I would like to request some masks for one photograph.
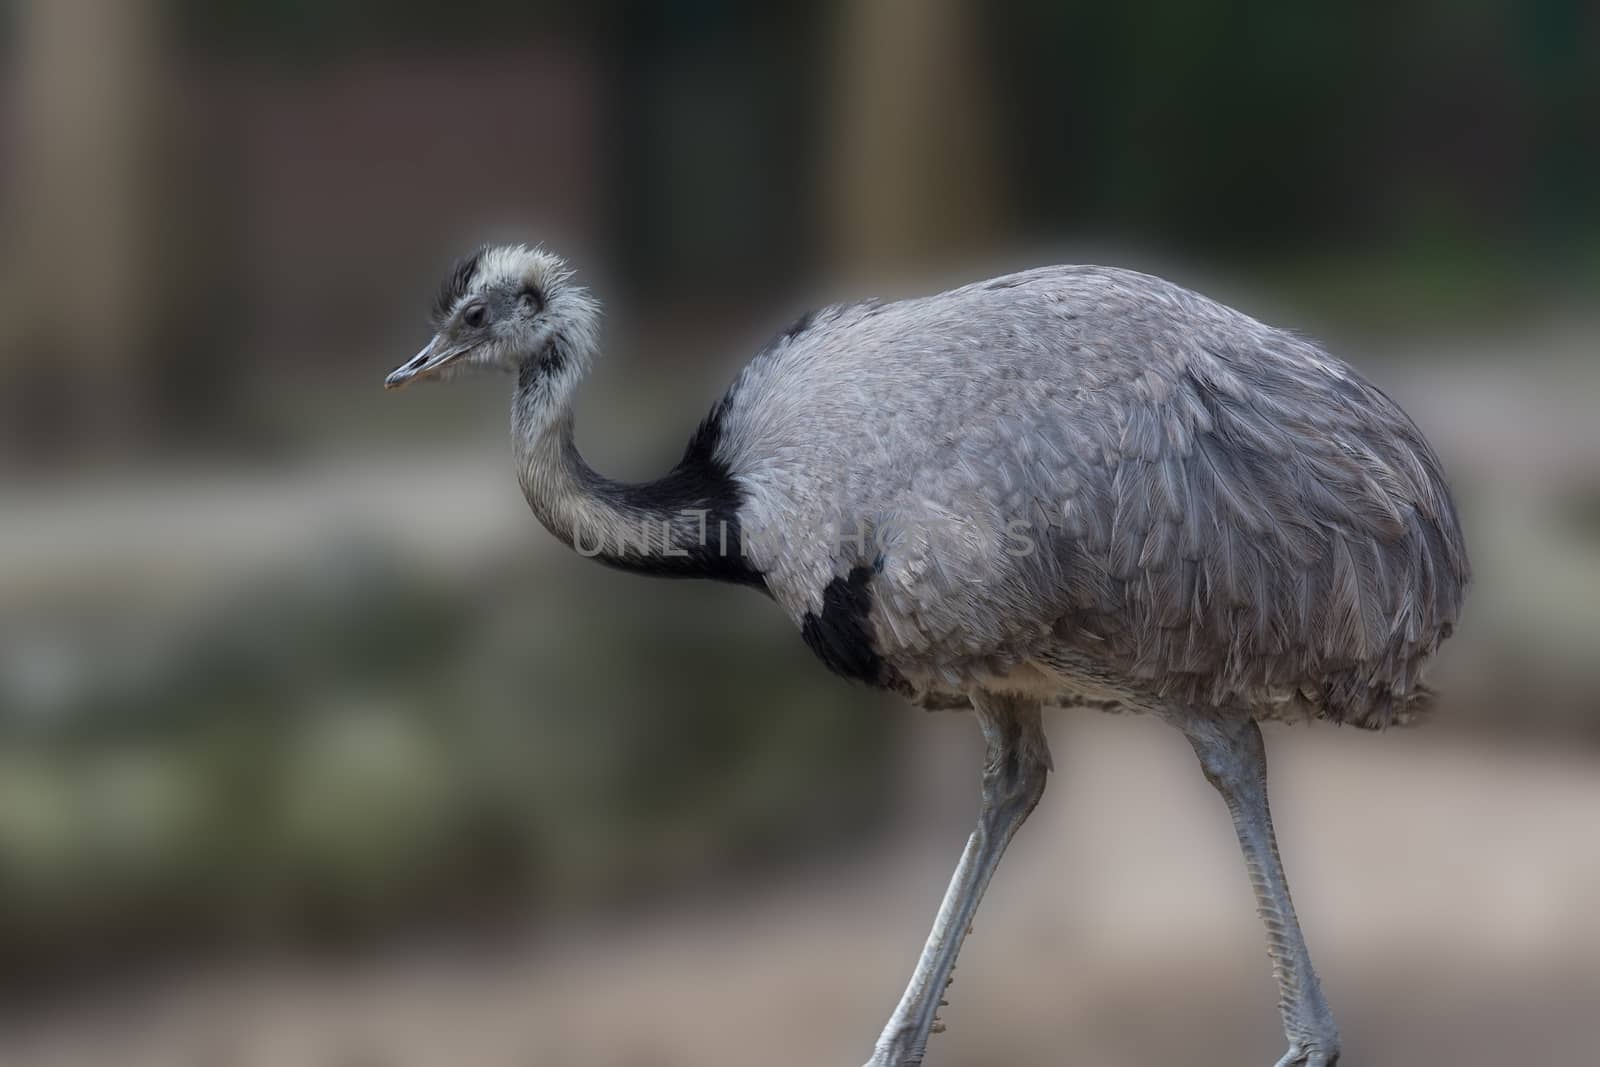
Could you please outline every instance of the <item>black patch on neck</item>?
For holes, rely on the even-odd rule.
[[[725,396],[710,412],[691,437],[683,458],[665,477],[650,483],[627,485],[601,480],[596,489],[632,509],[668,521],[682,517],[698,525],[696,513],[705,512],[704,537],[677,547],[678,555],[642,554],[636,548],[607,546],[595,558],[608,565],[635,573],[672,578],[698,578],[745,585],[767,591],[763,575],[746,559],[739,511],[745,496],[728,468],[715,454],[729,400]]]
[[[523,365],[525,370],[530,362],[536,374],[553,374],[564,368],[570,360],[569,346],[564,335],[552,339],[536,357]]]
[[[433,310],[433,318],[436,325],[442,325],[456,304],[467,292],[486,249],[481,247],[457,261],[442,283],[435,299]]]
[[[517,376],[517,388],[519,395],[530,392],[537,386],[542,370],[542,361],[537,358],[526,358],[518,365]]]
[[[532,396],[540,389],[545,379],[565,367],[571,358],[565,338],[556,336],[542,350],[523,359],[517,367],[517,390],[519,401]]]
[[[824,588],[822,613],[807,612],[802,622],[802,637],[807,645],[829,669],[846,678],[886,688],[902,689],[906,686],[897,673],[882,660],[875,648],[870,628],[869,617],[872,601],[871,580],[876,572],[870,566],[856,566],[845,576],[835,578]]]

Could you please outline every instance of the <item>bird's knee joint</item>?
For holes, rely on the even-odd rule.
[[[1235,792],[1260,781],[1262,776],[1260,755],[1244,745],[1207,737],[1198,738],[1192,735],[1191,740],[1203,774],[1212,786],[1223,792]]]
[[[987,764],[983,778],[983,791],[987,806],[996,809],[1023,807],[1029,812],[1042,796],[1049,769],[1045,763],[1019,757],[1013,752],[1009,758]]]

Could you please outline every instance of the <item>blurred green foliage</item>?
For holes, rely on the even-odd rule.
[[[542,905],[546,912],[623,900],[684,879],[788,854],[800,843],[846,837],[868,827],[885,779],[886,722],[863,691],[852,692],[820,670],[793,670],[804,651],[783,628],[753,629],[725,612],[675,616],[674,597],[640,595],[610,610],[566,615],[547,607],[583,595],[524,572],[495,574],[490,584],[521,593],[496,599],[475,584],[432,583],[374,553],[351,550],[298,573],[274,575],[171,631],[118,641],[121,659],[78,648],[72,681],[45,695],[0,672],[0,956],[45,965],[95,958],[120,948],[314,936],[332,942],[377,935],[418,919],[468,925]]]
[[[1507,254],[1563,270],[1562,252],[1589,251],[1600,228],[1600,203],[1585,191],[1600,162],[1600,135],[1591,119],[1600,105],[1600,11],[1584,0],[1356,5],[1288,5],[1265,0],[1155,0],[1126,4],[1028,2],[989,8],[1001,83],[1010,87],[1001,121],[1010,132],[1030,222],[1056,230],[1161,242],[1217,255],[1305,257],[1311,248],[1339,251],[1441,243],[1467,254],[1462,238],[1500,244]],[[1400,260],[1425,269],[1443,260],[1412,257]]]

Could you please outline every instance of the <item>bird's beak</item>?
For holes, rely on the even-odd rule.
[[[468,353],[473,346],[448,342],[441,335],[436,335],[417,355],[391,372],[384,381],[385,389],[400,388],[415,379],[430,377]]]

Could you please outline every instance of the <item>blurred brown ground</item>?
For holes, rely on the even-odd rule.
[[[4,1062],[17,1067],[212,1067],[458,1067],[639,1067],[852,1064],[861,1061],[900,987],[965,830],[976,744],[962,718],[909,712],[922,770],[901,801],[899,830],[844,865],[795,869],[758,887],[642,913],[617,926],[582,923],[475,948],[416,948],[334,968],[289,962],[217,967],[103,994],[36,1019],[9,1038]],[[1600,983],[1600,855],[1587,846],[1600,813],[1600,758],[1595,753],[1488,749],[1447,727],[1371,736],[1325,728],[1278,728],[1268,733],[1281,838],[1326,987],[1340,1013],[1351,1062],[1376,1066],[1424,1063],[1466,1067],[1589,1062]],[[1016,843],[970,938],[930,1062],[959,1065],[1083,1063],[1104,1067],[1271,1062],[1281,1051],[1263,942],[1225,816],[1176,735],[1146,719],[1059,713],[1050,725],[1059,770],[1043,806]]]

